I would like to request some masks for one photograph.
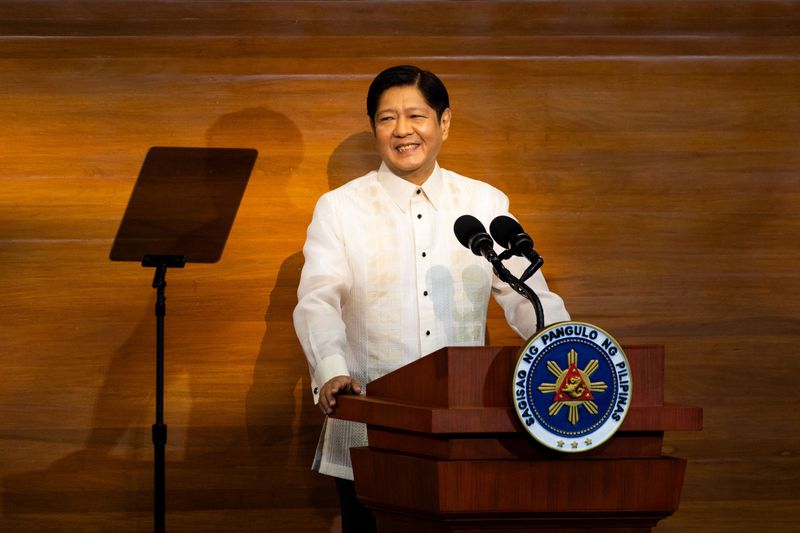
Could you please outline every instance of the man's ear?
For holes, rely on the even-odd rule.
[[[451,122],[451,111],[449,107],[443,111],[440,121],[440,127],[442,130],[442,139],[445,140],[448,138],[450,124]]]

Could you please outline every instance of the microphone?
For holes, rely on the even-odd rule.
[[[454,233],[461,244],[472,251],[475,255],[482,256],[491,261],[496,257],[493,247],[494,242],[484,226],[478,219],[470,215],[462,215],[454,222]]]
[[[514,255],[527,257],[533,250],[533,239],[526,233],[518,222],[509,216],[501,215],[495,218],[490,225],[491,234],[495,241],[505,248],[510,250]]]
[[[502,260],[511,257],[504,255],[511,252],[504,252],[499,256],[494,252],[493,247],[494,242],[491,236],[487,234],[484,226],[476,217],[469,215],[462,215],[454,222],[454,233],[461,244],[472,251],[476,255],[482,255],[492,264],[495,274],[515,291],[530,301],[534,308],[536,319],[536,331],[543,329],[544,325],[544,315],[539,298],[529,286],[524,283],[525,279],[531,276],[542,263],[541,259],[533,249],[533,241],[528,235],[524,233],[518,223],[509,217],[498,217],[490,224],[494,228],[497,221],[501,229],[508,227],[508,222],[501,219],[507,219],[515,225],[512,230],[518,228],[520,233],[525,236],[530,244],[527,248],[523,245],[520,249],[523,253],[528,248],[538,261],[531,264],[521,278],[517,278],[502,264]]]
[[[520,279],[524,281],[534,274],[543,264],[543,260],[540,256],[534,249],[534,244],[532,238],[526,233],[518,222],[509,216],[501,215],[494,219],[490,225],[491,236],[502,246],[508,250],[511,254],[527,258],[531,264]]]

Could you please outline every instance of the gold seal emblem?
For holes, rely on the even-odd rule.
[[[547,370],[555,376],[557,380],[555,383],[541,383],[538,388],[541,393],[554,393],[553,401],[548,411],[550,416],[555,416],[565,405],[569,408],[568,419],[574,426],[579,420],[579,407],[583,406],[587,412],[594,415],[598,413],[598,408],[594,400],[593,392],[600,393],[604,392],[608,386],[602,381],[591,382],[590,377],[598,367],[600,363],[595,359],[590,360],[582,370],[578,368],[578,354],[574,348],[567,355],[568,369],[562,370],[556,362],[551,360],[547,362]]]
[[[581,322],[562,322],[550,326],[537,333],[522,349],[514,371],[512,389],[514,407],[524,430],[546,447],[562,452],[578,453],[597,447],[610,438],[621,425],[630,406],[632,386],[627,358],[619,344],[608,333],[593,325]]]

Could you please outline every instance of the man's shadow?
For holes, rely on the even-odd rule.
[[[320,509],[327,508],[338,514],[338,505],[332,480],[310,471],[320,432],[323,416],[312,400],[309,372],[305,357],[294,330],[292,314],[297,301],[297,289],[304,260],[301,251],[296,251],[282,262],[275,285],[269,295],[269,304],[265,314],[265,331],[254,369],[252,385],[247,395],[246,408],[246,423],[251,454],[256,464],[270,467],[276,474],[275,484],[285,490],[285,496],[304,506]],[[328,187],[333,189],[378,167],[380,160],[374,150],[372,133],[362,132],[350,136],[338,145],[330,157],[327,169]],[[311,220],[303,220],[303,228]]]

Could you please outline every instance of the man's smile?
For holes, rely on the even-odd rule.
[[[405,144],[397,145],[395,149],[399,152],[401,153],[405,153],[410,152],[416,149],[419,145],[419,143],[403,143]]]

